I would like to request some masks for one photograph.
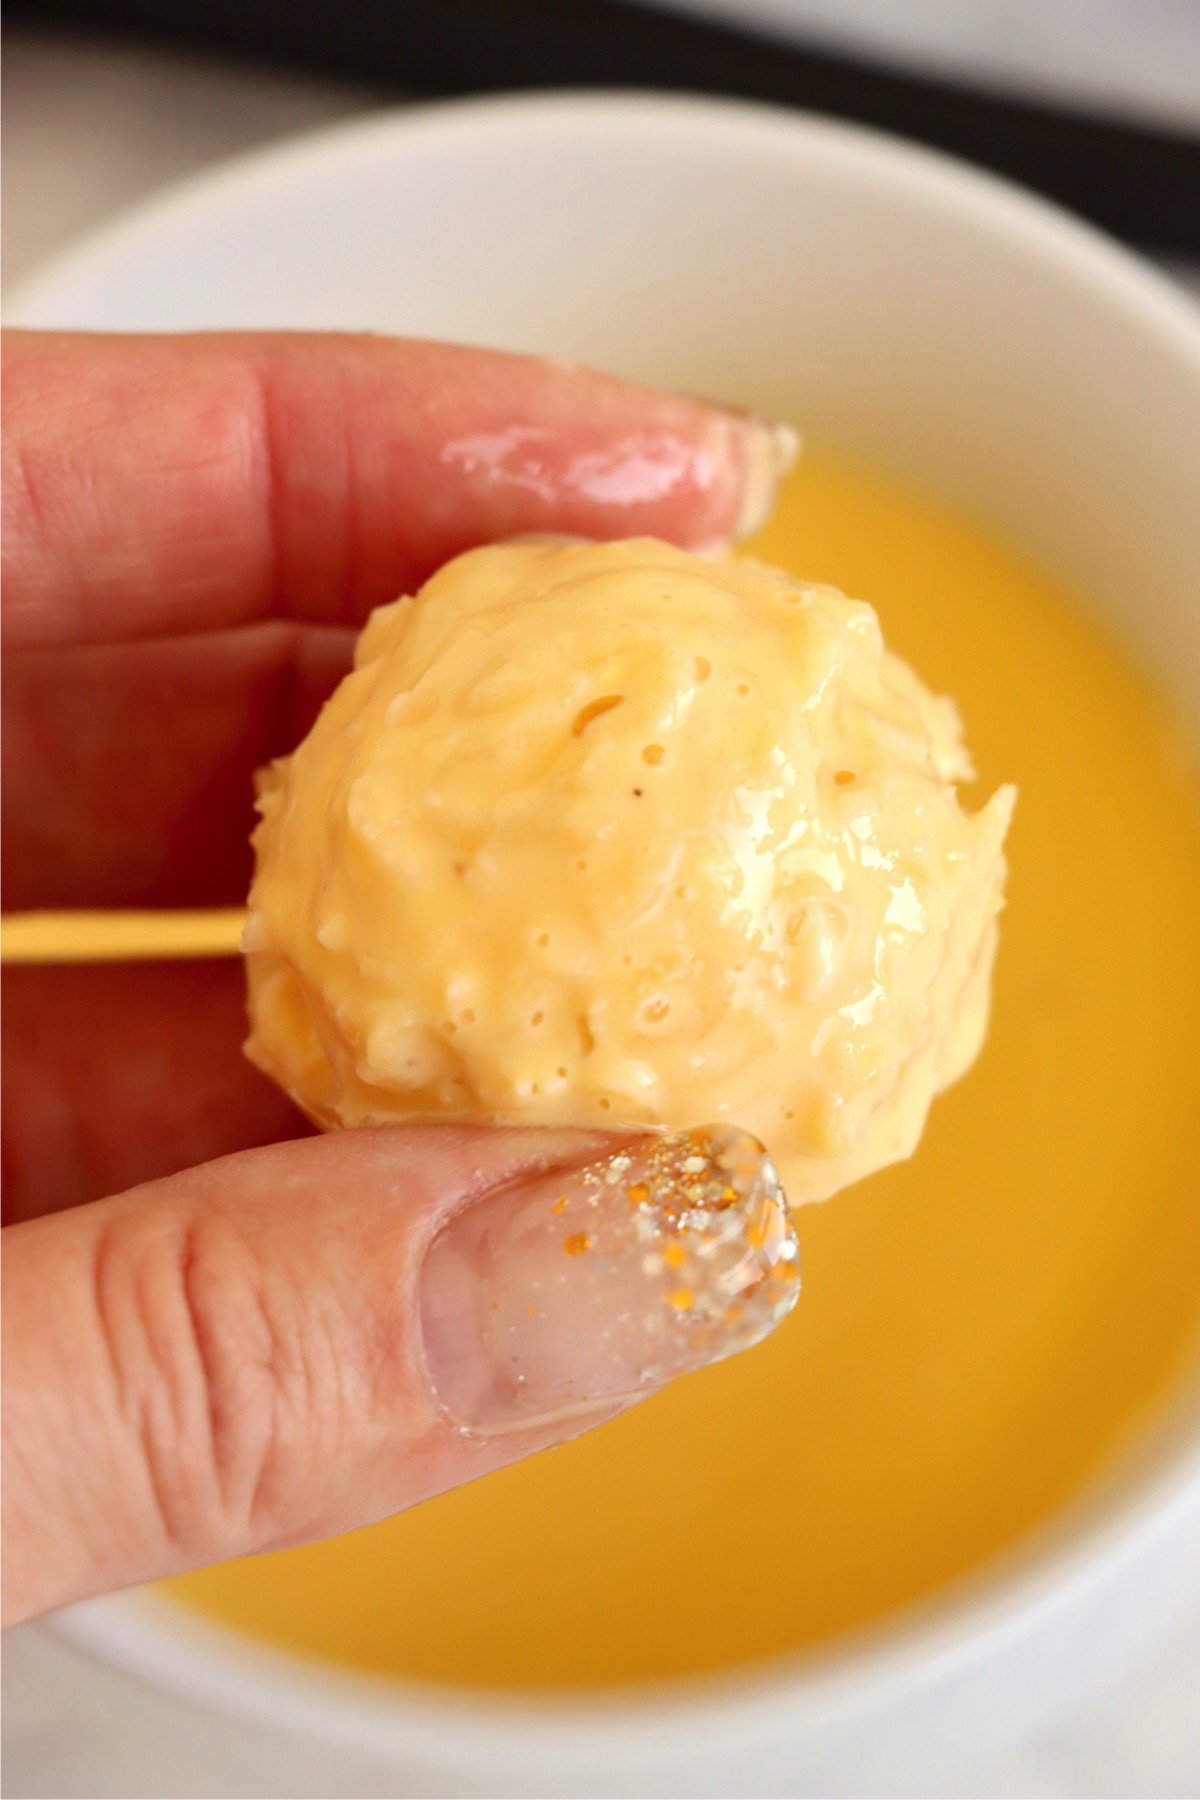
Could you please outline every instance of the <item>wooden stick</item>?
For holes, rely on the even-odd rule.
[[[0,959],[5,963],[33,964],[230,957],[238,955],[246,916],[244,909],[204,910],[136,911],[46,911],[9,914],[0,919]]]

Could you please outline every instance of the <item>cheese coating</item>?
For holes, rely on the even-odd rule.
[[[706,560],[644,538],[611,544],[519,540],[459,556],[412,598],[378,609],[360,637],[355,665],[296,752],[262,772],[246,947],[252,1027],[247,1053],[323,1127],[427,1120],[683,1128],[701,1121],[736,1121],[770,1146],[793,1204],[821,1199],[915,1148],[932,1096],[968,1068],[984,1037],[1013,789],[1003,788],[974,816],[962,810],[953,784],[972,778],[956,712],[885,648],[872,607],[745,559]]]

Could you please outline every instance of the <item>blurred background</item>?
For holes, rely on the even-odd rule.
[[[1164,261],[1200,292],[1200,0],[656,0],[282,0],[9,0],[4,38],[4,276],[7,287],[71,239],[158,188],[219,159],[299,131],[401,101],[499,89],[592,85],[673,88],[768,99],[882,127],[950,151],[1034,187]]]
[[[746,95],[872,124],[964,156],[1047,194],[1143,252],[1200,299],[1200,0],[656,0],[253,0],[9,0],[3,40],[3,283],[7,294],[50,257],[153,192],[232,155],[378,108],[461,93],[538,86],[643,86]],[[357,1757],[204,1715],[89,1662],[40,1626],[12,1633],[4,1646],[4,1793],[10,1795],[373,1795],[397,1792],[387,1771]],[[1110,1693],[984,1766],[956,1770],[946,1793],[1058,1795],[1193,1795],[1200,1791],[1200,1618]]]

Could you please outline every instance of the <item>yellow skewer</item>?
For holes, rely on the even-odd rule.
[[[9,914],[0,919],[0,959],[5,963],[41,964],[50,963],[208,958],[239,955],[246,914],[243,909],[132,911],[47,911]]]

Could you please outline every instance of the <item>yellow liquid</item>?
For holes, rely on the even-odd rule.
[[[375,1527],[328,1543],[222,1567],[165,1584],[179,1601],[281,1646],[378,1672],[500,1689],[611,1684],[711,1669],[807,1644],[871,1620],[973,1567],[1042,1520],[1131,1438],[1186,1364],[1200,1321],[1200,1124],[1195,1103],[1200,976],[1200,817],[1152,693],[1069,597],[988,536],[890,482],[809,454],[757,552],[876,603],[889,641],[935,687],[959,699],[985,793],[1004,778],[1020,784],[990,1039],[978,1068],[936,1103],[916,1158],[799,1217],[805,1287],[793,1318],[761,1349],[688,1379],[600,1431]]]

